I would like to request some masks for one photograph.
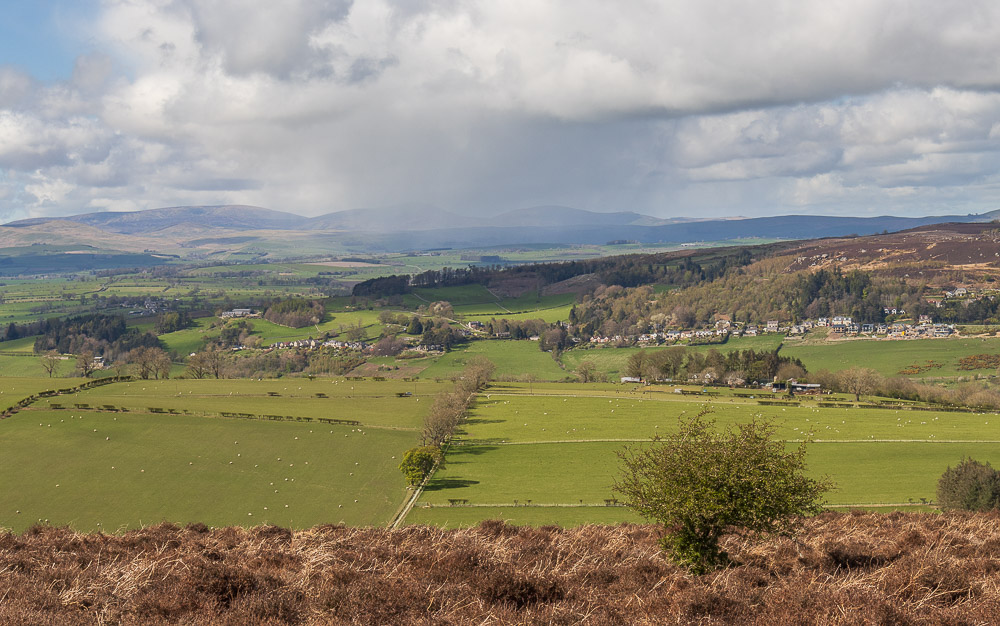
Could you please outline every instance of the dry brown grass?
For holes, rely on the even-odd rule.
[[[487,522],[476,528],[452,531],[418,526],[394,530],[326,526],[295,532],[273,527],[210,529],[198,524],[184,528],[162,525],[117,536],[80,534],[60,528],[33,528],[22,535],[0,534],[0,624],[212,623],[217,624],[508,624],[512,623],[591,624],[734,623],[761,624],[821,623],[948,624],[994,623],[1000,610],[1000,514],[833,514],[810,518],[798,540],[776,538],[757,544],[732,536],[724,545],[741,565],[699,577],[689,576],[666,562],[657,549],[657,527],[630,525],[532,529]]]

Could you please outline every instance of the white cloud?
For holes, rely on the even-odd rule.
[[[196,203],[242,202],[307,213],[411,201],[438,203],[453,209],[490,211],[539,203],[563,203],[594,209],[633,209],[661,215],[754,214],[812,207],[831,211],[943,211],[949,202],[984,210],[994,208],[1000,134],[1000,4],[919,0],[849,0],[845,2],[654,2],[429,0],[283,1],[105,0],[92,24],[95,49],[80,58],[69,82],[43,85],[15,68],[0,66],[0,179],[9,218],[33,205],[54,212]]]

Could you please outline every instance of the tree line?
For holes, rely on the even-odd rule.
[[[594,274],[603,284],[630,287],[658,283],[685,286],[712,280],[724,275],[732,269],[745,266],[769,254],[772,248],[767,246],[714,249],[710,251],[637,254],[550,263],[537,263],[512,266],[476,266],[430,270],[411,276],[401,275],[373,278],[356,284],[351,291],[353,296],[379,298],[408,293],[414,288],[430,288],[478,284],[487,285],[492,282],[512,277],[534,279],[539,287],[583,275]]]
[[[724,353],[716,349],[705,351],[688,350],[682,346],[656,350],[639,350],[629,357],[625,370],[627,376],[649,380],[675,380],[697,375],[705,379],[736,384],[769,382],[776,377],[785,380],[804,376],[807,372],[799,359],[779,355],[778,351],[735,350]]]

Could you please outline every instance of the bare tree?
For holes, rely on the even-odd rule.
[[[853,367],[838,374],[840,385],[850,393],[855,395],[856,401],[860,401],[861,396],[871,394],[878,387],[881,377],[876,371],[870,368]]]
[[[198,379],[203,379],[211,373],[211,369],[207,352],[203,351],[190,356],[187,361],[187,368],[186,372],[193,378]]]
[[[95,362],[95,354],[88,350],[81,353],[78,357],[76,366],[78,370],[83,377],[87,378],[97,369],[97,365]]]
[[[591,360],[585,360],[579,364],[576,370],[576,374],[582,383],[596,382],[599,373],[596,364]]]
[[[49,378],[53,377],[54,372],[57,367],[59,362],[62,358],[54,351],[48,351],[40,357],[40,362],[42,367],[47,373]]]
[[[152,352],[151,357],[153,363],[153,367],[156,378],[168,379],[172,365],[172,362],[168,353],[160,348],[153,347],[148,349]]]
[[[156,347],[140,347],[129,351],[125,356],[126,360],[136,367],[139,377],[143,379],[156,378],[168,378],[171,365],[170,357],[163,349]]]

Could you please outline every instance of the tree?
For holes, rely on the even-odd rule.
[[[95,361],[95,356],[94,352],[88,350],[81,353],[78,357],[76,366],[78,371],[85,378],[87,378],[99,367]]]
[[[938,506],[943,510],[987,511],[997,508],[1000,503],[1000,472],[993,469],[989,463],[981,463],[970,458],[966,458],[954,468],[949,466],[938,481],[936,496]]]
[[[48,351],[40,357],[40,361],[41,365],[51,379],[55,370],[56,369],[61,358],[55,351]]]
[[[365,329],[360,319],[358,319],[356,325],[350,325],[346,332],[346,339],[353,342],[362,341],[365,337]]]
[[[418,317],[414,316],[411,320],[405,332],[410,335],[421,335],[423,332],[423,326]]]
[[[721,535],[735,531],[788,534],[798,526],[800,516],[821,512],[820,498],[829,487],[828,482],[807,478],[804,474],[804,444],[793,451],[786,451],[784,442],[774,437],[774,427],[767,421],[754,421],[719,433],[703,413],[690,418],[682,418],[678,432],[665,438],[654,438],[653,445],[627,447],[618,453],[623,472],[614,485],[614,490],[623,495],[625,503],[645,517],[663,525],[666,532],[661,544],[673,561],[695,573],[703,573],[728,563],[728,555],[718,547]]]
[[[860,401],[861,395],[866,395],[872,393],[877,387],[880,381],[880,375],[874,370],[869,368],[855,367],[840,372],[839,377],[840,385],[850,393],[855,395],[856,401]]]
[[[430,473],[441,456],[439,448],[432,446],[420,446],[408,450],[404,453],[402,461],[399,466],[409,485],[414,486],[421,484]]]
[[[779,366],[775,375],[778,381],[787,381],[790,379],[794,379],[798,380],[802,378],[806,375],[805,369],[799,365],[791,362],[786,362]]]
[[[393,336],[394,337],[384,337],[377,342],[374,347],[374,354],[377,356],[395,356],[404,350],[406,346],[405,342],[401,339]]]
[[[585,360],[580,363],[576,370],[576,374],[580,381],[584,383],[595,382],[603,375],[598,370],[596,364],[591,360]]]
[[[125,359],[136,367],[139,377],[143,379],[156,378],[169,378],[169,372],[172,364],[169,356],[162,348],[152,347],[140,347],[129,351],[125,356]]]

